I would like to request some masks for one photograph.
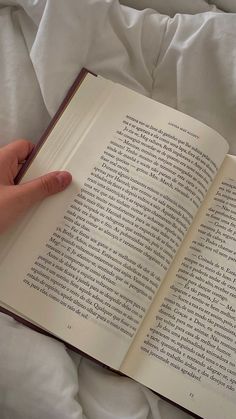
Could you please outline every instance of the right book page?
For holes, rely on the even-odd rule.
[[[235,419],[236,400],[235,396],[236,390],[236,157],[227,156],[182,246],[163,283],[135,341],[122,366],[123,372],[189,410],[207,419]]]

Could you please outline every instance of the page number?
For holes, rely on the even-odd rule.
[[[194,394],[193,393],[189,393],[189,396],[190,398],[194,398]]]
[[[69,324],[67,324],[67,329],[71,330],[72,328],[73,327]]]

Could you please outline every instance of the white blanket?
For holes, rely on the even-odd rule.
[[[67,90],[82,67],[86,67],[93,71],[185,112],[215,128],[228,139],[231,153],[236,153],[236,14],[223,12],[236,11],[234,0],[217,0],[217,7],[202,0],[125,0],[130,4],[151,6],[164,14],[151,10],[139,11],[122,6],[115,0],[0,0],[0,146],[17,137],[25,137],[36,142],[56,110]],[[119,377],[67,351],[61,343],[31,331],[6,316],[0,315],[0,419],[125,419],[183,419],[189,416],[160,399],[148,390],[128,379]]]

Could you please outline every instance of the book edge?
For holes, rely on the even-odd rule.
[[[46,141],[49,135],[52,131],[54,127],[62,115],[64,111],[79,88],[88,73],[93,74],[91,75],[98,76],[85,68],[82,68],[72,85],[69,89],[66,95],[58,109],[40,138],[25,162],[18,173],[14,180],[14,183],[17,184],[20,182],[43,145]]]

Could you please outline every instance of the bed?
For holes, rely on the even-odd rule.
[[[214,128],[228,139],[231,154],[236,154],[236,13],[236,4],[234,0],[219,0],[214,3],[201,0],[124,0],[122,5],[116,0],[71,0],[67,2],[60,0],[0,0],[0,146],[18,138],[27,138],[36,142],[56,111],[63,97],[82,67],[118,82],[154,99],[178,109],[198,119]],[[164,401],[147,389],[125,377],[120,377],[66,349],[62,343],[30,330],[2,313],[0,320],[0,419],[7,419],[170,419],[187,419],[191,416]]]

